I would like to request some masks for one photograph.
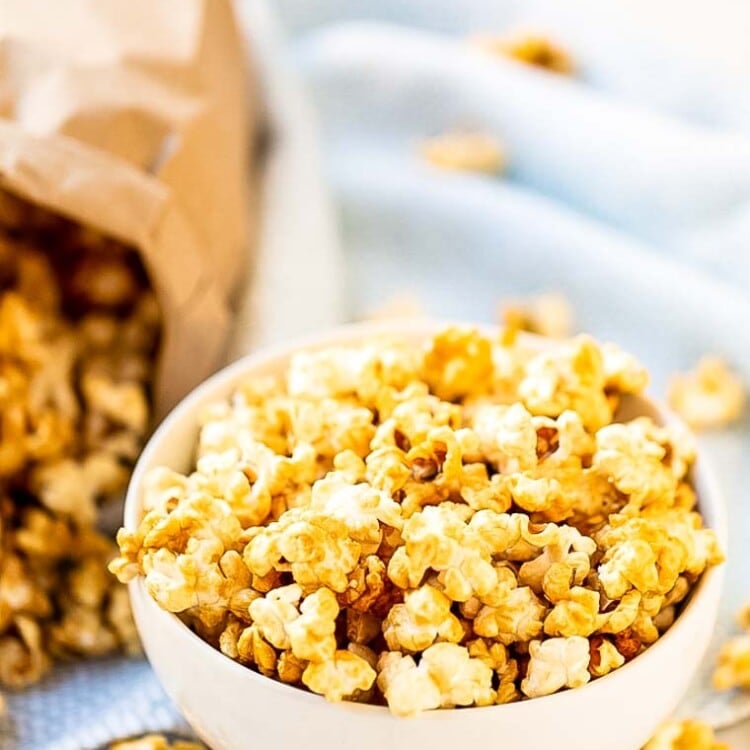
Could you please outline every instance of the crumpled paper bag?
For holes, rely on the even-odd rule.
[[[233,296],[245,270],[248,214],[247,173],[253,121],[246,67],[230,0],[0,0],[0,188],[136,247],[161,305],[163,329],[154,395],[158,417],[219,365],[229,328]]]

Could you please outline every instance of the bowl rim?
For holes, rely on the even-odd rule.
[[[409,318],[344,324],[321,332],[259,349],[225,366],[193,389],[174,406],[152,434],[140,455],[131,476],[124,504],[123,526],[132,531],[137,527],[140,511],[140,489],[145,475],[152,467],[152,457],[166,438],[199,410],[206,396],[223,390],[232,383],[274,360],[287,358],[300,351],[313,351],[332,346],[351,346],[365,338],[385,336],[398,337],[428,336],[447,327],[468,327],[495,338],[500,330],[499,326],[463,321]],[[560,690],[552,694],[503,704],[463,707],[458,711],[447,710],[427,711],[419,715],[419,719],[441,720],[479,710],[516,710],[522,706],[544,700],[544,706],[568,701],[589,691],[600,689],[626,674],[631,674],[651,655],[662,652],[692,620],[699,616],[702,603],[713,592],[718,599],[723,582],[725,566],[723,562],[704,572],[690,593],[688,600],[671,627],[642,653],[619,668],[580,687]],[[202,651],[206,659],[216,659],[217,669],[235,670],[260,687],[278,691],[289,699],[307,701],[339,711],[345,710],[378,714],[384,717],[394,717],[386,706],[344,701],[337,704],[330,703],[322,696],[266,676],[230,658],[196,634],[173,613],[161,608],[147,591],[143,577],[139,575],[128,585],[131,598],[138,597],[166,627],[175,627]],[[699,448],[693,469],[694,483],[700,485],[699,502],[702,516],[716,533],[722,550],[726,553],[728,533],[726,506],[713,468]],[[681,419],[659,401],[643,394],[642,399],[658,414],[663,423],[684,425]],[[566,340],[549,340],[532,334],[520,333],[530,345],[547,348],[562,344]]]

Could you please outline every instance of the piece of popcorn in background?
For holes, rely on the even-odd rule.
[[[117,741],[109,745],[109,750],[206,750],[205,746],[201,743],[188,740],[178,739],[170,739],[166,735],[158,734],[148,734],[140,737]]]
[[[643,750],[729,750],[729,746],[716,740],[712,728],[703,722],[690,719],[667,722],[662,726],[643,748]]]
[[[485,133],[464,131],[454,131],[424,139],[421,143],[419,149],[420,156],[428,163],[441,169],[480,173],[492,175],[501,173],[506,169],[507,158],[504,148],[497,138]]]
[[[708,356],[700,360],[695,370],[687,373],[680,373],[673,375],[668,388],[668,401],[671,407],[694,429],[706,429],[723,427],[739,419],[743,413],[746,397],[744,382],[728,366],[720,357]]]
[[[721,648],[717,657],[717,662],[713,676],[713,684],[716,689],[723,690],[737,687],[750,688],[750,635],[744,634],[729,639]]]
[[[573,75],[575,71],[575,64],[568,51],[558,44],[540,33],[529,31],[518,31],[511,34],[502,36],[478,35],[471,37],[470,42],[478,48],[491,54],[513,59],[519,62],[562,75]]]
[[[500,322],[507,327],[520,330],[550,338],[566,338],[574,334],[575,318],[573,309],[568,299],[563,294],[551,292],[517,299],[503,300],[500,307]]]

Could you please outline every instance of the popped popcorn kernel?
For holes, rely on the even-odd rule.
[[[742,381],[720,357],[708,356],[701,359],[694,371],[673,375],[668,388],[668,400],[671,407],[694,429],[706,429],[723,427],[739,419],[743,412],[746,398],[745,387]]]
[[[201,743],[182,739],[176,739],[172,740],[165,735],[152,733],[136,738],[118,741],[109,745],[109,750],[205,750],[205,746]]]
[[[556,417],[566,410],[577,411],[588,429],[597,429],[609,423],[612,418],[612,412],[605,392],[606,380],[603,357],[600,349],[593,340],[585,336],[580,336],[557,348],[541,352],[535,356],[526,364],[524,376],[518,387],[519,396],[528,410],[535,415]]]
[[[537,33],[519,33],[511,35],[501,36],[478,35],[471,40],[475,46],[491,54],[510,58],[522,63],[536,67],[551,72],[563,75],[573,75],[575,71],[575,64],[569,53],[562,47],[548,38]]]
[[[496,340],[466,327],[442,331],[421,346],[385,337],[354,346],[304,351],[293,356],[285,373],[246,380],[227,400],[206,406],[200,417],[197,459],[188,474],[157,468],[144,481],[144,513],[138,527],[118,534],[120,553],[110,567],[123,582],[141,575],[151,596],[227,657],[287,685],[310,690],[330,700],[385,704],[394,715],[409,716],[430,710],[511,703],[574,688],[615,671],[652,645],[673,623],[697,579],[724,558],[713,530],[704,528],[690,474],[696,447],[688,434],[644,417],[613,422],[622,397],[643,390],[648,375],[632,356],[585,336],[540,346],[508,332]],[[109,638],[128,638],[128,623],[102,629],[89,613],[108,598],[91,562],[74,565],[62,625],[51,633],[60,649],[106,649]],[[48,508],[29,514],[17,535],[22,544],[42,552],[69,544],[68,517],[50,520]],[[24,583],[22,563],[13,561],[4,574],[9,595],[0,586],[0,627],[4,616],[4,595],[19,609],[47,612],[53,605],[46,593]],[[91,340],[108,340],[107,326],[91,325]],[[106,485],[106,465],[89,479]],[[74,486],[95,498],[102,490]],[[86,625],[75,638],[74,617]]]
[[[412,652],[422,652],[437,640],[458,643],[464,638],[464,631],[457,617],[451,613],[451,600],[437,589],[427,584],[405,595],[404,604],[397,604],[392,607],[383,624],[383,633],[389,648],[393,651]]]
[[[407,716],[436,708],[466,705],[489,705],[495,702],[495,693],[491,686],[492,669],[480,659],[471,658],[466,648],[455,644],[441,643],[429,647],[423,654],[418,667],[411,656],[404,656],[398,652],[392,651],[382,655],[378,665],[379,672],[378,685],[388,700],[389,706],[396,715]]]
[[[492,372],[492,355],[490,341],[475,331],[467,329],[449,329],[435,337],[424,359],[424,379],[438,398],[449,401],[455,400],[482,389],[483,385],[488,385]]]
[[[463,132],[457,131],[442,134],[423,140],[420,146],[420,154],[425,161],[442,169],[492,174],[496,174],[505,170],[506,156],[501,143],[495,138],[487,134],[475,132]]]
[[[713,686],[718,690],[725,690],[738,687],[745,688],[750,687],[750,635],[743,634],[729,639],[721,648],[718,655],[715,669],[713,675]]]
[[[551,338],[560,339],[566,338],[572,335],[574,330],[574,313],[571,305],[567,298],[561,294],[552,292],[515,300],[504,300],[500,308],[500,319],[502,324],[512,329],[520,330]]]
[[[590,657],[589,664],[589,671],[593,677],[601,677],[622,666],[625,662],[625,657],[622,655],[613,642],[602,636],[594,636],[589,642]]]
[[[139,645],[125,589],[108,577],[106,568],[117,548],[97,530],[102,507],[121,498],[134,462],[146,438],[152,413],[151,393],[160,327],[160,312],[135,251],[0,190],[0,663],[0,684],[18,688],[39,681],[58,660],[105,655],[119,651],[138,653]],[[130,573],[141,572],[134,558]]]
[[[665,723],[647,743],[642,750],[729,750],[729,746],[716,740],[712,728],[702,722],[692,719],[676,720]]]
[[[302,676],[302,681],[314,692],[324,696],[328,701],[337,702],[351,696],[357,691],[368,691],[376,679],[376,672],[364,658],[348,651],[337,651],[332,659],[318,663],[310,663],[306,668]]]
[[[530,697],[548,695],[564,687],[573,688],[586,684],[591,679],[588,669],[590,657],[588,640],[577,635],[565,638],[551,638],[544,641],[530,641],[529,648],[530,657],[527,674],[521,684],[522,693]]]

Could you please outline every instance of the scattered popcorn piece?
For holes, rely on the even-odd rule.
[[[506,165],[506,155],[500,143],[491,135],[475,132],[464,132],[456,131],[432,137],[423,141],[420,147],[421,156],[432,165],[446,170],[496,174],[503,172]]]
[[[717,741],[711,727],[697,720],[687,719],[680,721],[671,721],[664,724],[649,741],[642,750],[729,750],[729,745]]]
[[[575,71],[575,65],[569,53],[560,46],[549,39],[537,33],[517,33],[507,36],[499,36],[479,35],[472,38],[471,42],[479,48],[492,54],[511,58],[523,63],[556,73],[564,75],[573,75]]]
[[[529,297],[525,299],[503,301],[500,308],[500,320],[506,326],[512,329],[521,330],[551,338],[567,338],[573,334],[575,324],[572,306],[564,295],[557,293],[547,293]]]
[[[745,403],[745,386],[741,379],[729,369],[728,365],[720,357],[708,356],[701,359],[694,371],[675,375],[671,379],[668,390],[668,401],[672,408],[692,427],[696,429],[720,428],[741,418]]]
[[[141,737],[118,741],[109,745],[109,750],[206,750],[205,746],[201,743],[182,739],[175,739],[171,740],[166,735],[158,734],[149,734]]]
[[[750,631],[750,601],[740,608],[738,612],[736,617],[737,623],[742,630],[746,631]]]
[[[744,634],[730,639],[723,645],[718,654],[716,667],[713,676],[713,685],[718,690],[725,690],[738,687],[745,688],[750,688],[750,635]]]

